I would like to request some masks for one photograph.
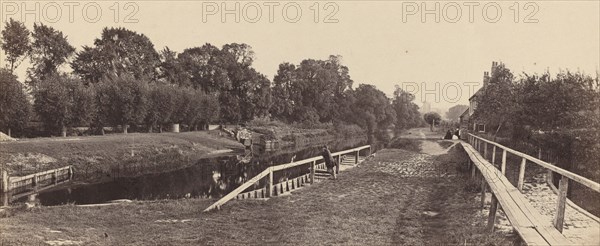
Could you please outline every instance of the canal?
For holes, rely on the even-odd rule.
[[[143,200],[176,199],[187,197],[200,198],[217,198],[226,194],[264,170],[269,166],[283,164],[321,155],[322,145],[314,145],[299,148],[295,147],[266,152],[257,150],[245,156],[238,156],[234,155],[200,159],[192,166],[172,171],[162,173],[145,175],[137,177],[120,177],[116,175],[108,181],[92,184],[67,184],[39,192],[35,199],[45,206],[49,206],[65,204],[95,204],[120,199]],[[345,139],[327,143],[332,153],[368,144],[366,139],[358,138],[356,139]],[[289,178],[294,178],[309,172],[308,165],[305,165],[274,173],[274,181],[283,181]],[[265,183],[261,181],[249,189],[258,188]],[[13,202],[26,202],[27,196]],[[379,149],[374,144],[373,151]]]

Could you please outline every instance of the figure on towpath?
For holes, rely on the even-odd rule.
[[[322,154],[327,168],[327,172],[330,173],[333,179],[336,179],[336,176],[335,169],[334,169],[338,164],[334,159],[331,154],[330,150],[329,150],[327,145],[324,145]]]

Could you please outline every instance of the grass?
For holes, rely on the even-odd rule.
[[[138,202],[104,207],[83,208],[70,205],[27,209],[12,208],[4,218],[0,218],[0,239],[7,244],[40,244],[50,240],[66,240],[79,241],[86,245],[293,245],[299,244],[306,245],[342,244],[353,245],[380,245],[384,244],[403,245],[441,244],[446,245],[501,245],[514,244],[514,238],[508,238],[502,234],[487,234],[483,230],[486,219],[476,213],[479,209],[475,200],[476,193],[464,190],[465,181],[460,174],[451,178],[400,177],[388,172],[380,164],[412,159],[421,154],[411,151],[395,149],[381,151],[373,158],[341,174],[338,180],[326,180],[316,185],[304,187],[290,195],[277,197],[266,200],[250,200],[232,201],[226,204],[221,211],[202,213],[203,209],[211,204],[214,200],[192,199]],[[450,170],[458,170],[465,156],[455,146],[449,154],[430,158],[438,166],[450,165]],[[424,215],[428,211],[435,211],[440,214],[436,216]]]
[[[197,159],[219,153],[218,150],[231,149],[240,151],[244,147],[234,140],[220,136],[218,131],[212,132],[157,133],[147,133],[113,134],[102,136],[72,137],[64,138],[42,138],[11,142],[0,143],[0,163],[4,163],[11,176],[20,176],[73,164],[76,174],[76,178],[85,180],[97,178],[110,174],[112,170],[126,166],[137,166],[152,172],[178,168],[195,163]],[[129,175],[138,175],[141,173],[133,173]]]

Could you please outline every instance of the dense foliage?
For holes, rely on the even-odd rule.
[[[12,129],[20,130],[25,126],[29,118],[30,106],[22,84],[17,79],[8,69],[0,68],[0,130],[7,132],[10,135]]]
[[[29,43],[29,32],[21,22],[10,20],[6,25],[2,44],[12,68],[21,57],[29,57],[32,67],[28,69],[28,90],[11,82],[11,88],[24,98],[30,91],[35,111],[34,119],[43,122],[45,131],[65,135],[68,128],[87,126],[102,132],[105,126],[120,126],[125,133],[131,125],[137,130],[142,126],[149,132],[160,131],[169,124],[182,124],[189,129],[205,128],[209,124],[234,124],[247,123],[257,119],[279,121],[303,127],[333,127],[347,129],[358,126],[371,135],[390,129],[400,130],[421,125],[423,121],[414,102],[414,96],[398,88],[391,99],[383,92],[371,85],[363,84],[353,87],[354,83],[349,74],[349,68],[343,65],[341,56],[330,56],[327,60],[304,59],[297,65],[287,62],[281,63],[273,81],[253,68],[255,53],[248,44],[232,43],[218,47],[208,43],[200,46],[188,48],[179,53],[167,48],[157,51],[149,38],[143,34],[123,28],[105,28],[91,46],[84,46],[78,51],[68,43],[67,37],[61,32],[43,24],[35,24],[32,35],[33,43]],[[24,125],[28,118],[4,117],[2,127]],[[70,74],[62,73],[60,67],[67,62],[73,70]],[[6,81],[11,81],[12,71],[6,71]],[[29,105],[28,100],[21,100],[22,104]]]

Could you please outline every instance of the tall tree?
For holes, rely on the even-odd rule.
[[[353,123],[358,125],[367,130],[368,134],[373,134],[380,130],[384,130],[396,122],[396,113],[391,104],[390,101],[384,93],[372,85],[360,84],[357,89],[353,91],[355,102],[352,106],[353,112]]]
[[[34,102],[35,109],[45,126],[47,130],[52,130],[59,131],[64,138],[67,132],[67,127],[89,125],[96,112],[96,108],[94,104],[94,95],[93,90],[84,86],[82,82],[78,79],[64,74],[54,74],[46,78],[40,82],[34,94],[35,104]]]
[[[142,123],[146,117],[148,106],[148,92],[149,90],[147,81],[135,79],[131,76],[123,76],[121,77],[107,77],[98,83],[97,92],[97,100],[99,103],[99,116],[96,120],[96,126],[102,126],[103,124],[120,125],[123,127],[123,132],[128,133],[128,124],[138,124]]]
[[[4,50],[5,55],[5,59],[10,65],[9,69],[12,74],[30,49],[29,31],[22,22],[16,21],[11,18],[5,23],[4,30],[1,31],[2,36],[1,43],[0,47]]]
[[[104,28],[100,38],[94,41],[94,47],[84,46],[82,51],[77,53],[76,57],[71,64],[74,72],[86,80],[94,83],[99,81],[106,76],[131,76],[136,79],[146,78],[152,80],[158,79],[158,67],[160,64],[160,57],[149,38],[142,34],[123,28]]]
[[[159,127],[159,132],[162,132],[162,126],[168,123],[176,123],[172,120],[172,116],[178,107],[180,108],[184,105],[178,104],[179,91],[173,85],[153,84],[150,88],[147,99],[148,106],[146,116],[144,120],[146,124],[149,128],[149,132],[152,132],[153,128],[157,126]]]
[[[187,73],[178,57],[176,52],[171,50],[166,46],[160,53],[161,62],[160,67],[159,80],[164,81],[168,83],[177,85],[182,86],[191,86],[190,77]]]
[[[75,48],[68,43],[66,35],[65,37],[62,32],[54,29],[54,28],[41,24],[34,23],[34,30],[32,36],[34,40],[31,46],[30,58],[33,66],[29,71],[30,77],[35,80],[43,80],[47,77],[57,73],[60,66],[65,63],[70,56],[75,52]]]
[[[300,122],[306,119],[313,119],[316,112],[318,122],[331,122],[339,118],[341,110],[346,106],[341,104],[348,101],[345,94],[351,87],[353,82],[350,78],[347,67],[340,65],[340,56],[330,56],[329,60],[318,60],[310,59],[304,60],[297,66],[288,63],[280,64],[278,72],[274,80],[273,94],[275,105],[271,112],[279,119],[289,122]]]
[[[394,93],[394,97],[392,102],[392,106],[396,112],[397,118],[395,124],[397,132],[401,130],[419,126],[421,121],[420,113],[418,111],[419,107],[414,103],[415,97],[414,95],[405,91],[397,85]]]
[[[468,108],[468,106],[466,105],[456,105],[450,108],[449,109],[447,113],[446,111],[446,119],[447,119],[454,122],[458,122],[459,120],[460,115],[465,112]]]
[[[6,130],[10,137],[12,129],[22,129],[26,124],[29,118],[31,105],[28,100],[22,84],[17,79],[8,69],[0,68],[0,130]]]

